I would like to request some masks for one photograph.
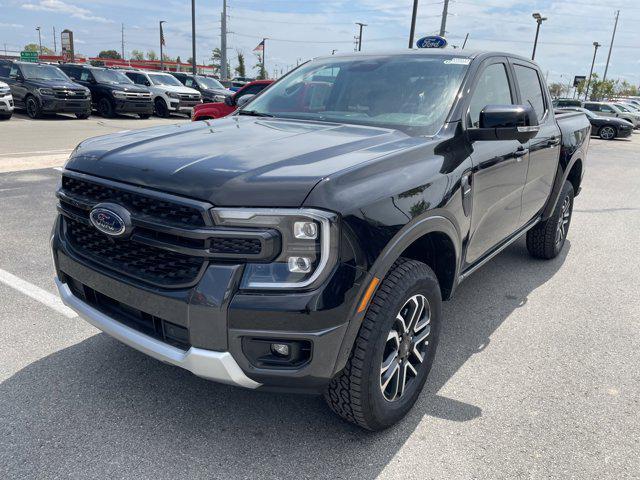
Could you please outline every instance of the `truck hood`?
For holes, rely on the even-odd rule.
[[[72,170],[209,202],[218,206],[274,207],[296,207],[301,205],[309,193],[319,181],[335,172],[350,168],[394,151],[407,148],[408,136],[396,130],[360,126],[238,116],[224,119],[205,121],[126,132],[93,138],[81,143],[72,154],[65,168]]]
[[[189,87],[184,86],[164,85],[154,85],[154,88],[166,91],[183,94],[196,95],[201,95],[198,91]]]
[[[68,81],[60,80],[49,80],[31,79],[27,79],[27,82],[32,86],[38,88],[64,89],[68,90],[81,91],[87,91],[87,88],[79,84]]]

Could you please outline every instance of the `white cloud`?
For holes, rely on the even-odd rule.
[[[12,23],[4,23],[0,22],[0,27],[5,28],[24,28],[24,25]]]
[[[29,3],[22,5],[22,8],[33,11],[48,11],[58,13],[67,14],[72,17],[84,20],[94,21],[104,23],[112,23],[112,21],[100,16],[93,15],[90,10],[59,0],[41,0],[36,3]]]

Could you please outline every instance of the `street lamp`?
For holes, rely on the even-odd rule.
[[[534,43],[532,55],[532,60],[535,60],[535,57],[537,45],[539,34],[540,28],[543,21],[547,20],[547,17],[542,17],[540,13],[533,13],[532,16],[536,21],[537,23],[536,33]]]
[[[361,51],[362,41],[362,37],[363,27],[368,25],[360,22],[356,22],[356,26],[357,24],[359,27],[358,47],[358,51]]]
[[[163,51],[163,47],[165,44],[165,40],[163,32],[163,28],[162,25],[168,22],[164,21],[159,21],[160,46],[160,71],[164,71]]]
[[[41,57],[43,52],[42,50],[41,33],[41,27],[39,26],[35,28],[38,33],[39,43],[39,54]]]
[[[585,92],[585,101],[588,100],[588,94],[592,77],[595,62],[597,51],[601,44],[600,44],[596,41],[597,42],[593,42],[594,49],[594,53],[592,63],[588,80]]]

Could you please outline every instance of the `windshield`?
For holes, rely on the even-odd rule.
[[[151,80],[153,84],[158,85],[179,86],[183,86],[181,82],[171,75],[165,74],[147,74]]]
[[[215,79],[207,77],[197,76],[196,79],[198,84],[200,88],[209,89],[226,89],[223,85]]]
[[[122,84],[132,84],[133,82],[121,72],[113,70],[91,70],[97,82],[101,83]]]
[[[20,64],[20,68],[25,78],[29,79],[52,80],[70,81],[70,79],[57,67],[51,65],[31,64]]]
[[[387,56],[323,59],[311,62],[299,68],[272,86],[243,109],[259,115],[367,125],[398,129],[413,135],[433,135],[441,128],[454,100],[470,61],[465,58],[455,58],[450,55],[394,55]]]

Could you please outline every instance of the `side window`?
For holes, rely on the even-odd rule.
[[[610,113],[615,113],[615,111],[611,106],[607,105],[598,105],[600,106],[600,110],[601,112]]]
[[[82,69],[80,73],[79,80],[84,81],[90,81],[92,77],[92,76],[89,70],[83,69]]]
[[[192,77],[186,77],[182,83],[186,86],[191,88],[195,88],[197,86],[194,81]]]
[[[144,75],[137,73],[131,72],[127,72],[126,75],[136,84],[141,85],[145,85],[146,78]]]
[[[9,63],[1,62],[0,60],[0,77],[8,78],[11,70],[11,66]]]
[[[589,109],[587,110],[593,111],[595,112],[600,111],[599,105],[598,104],[586,103],[584,104],[584,108]]]
[[[481,110],[488,105],[503,105],[512,104],[513,101],[505,64],[501,63],[497,63],[488,66],[481,74],[470,102],[468,118],[468,124],[474,127],[479,127],[479,118]]]
[[[267,85],[255,84],[257,85],[253,85],[246,88],[237,96],[236,100],[241,97],[248,94],[256,94],[260,92]]]
[[[18,67],[14,64],[11,66],[10,73],[10,77],[14,77],[14,78],[18,75],[19,71]]]
[[[545,97],[541,85],[538,73],[535,69],[519,65],[515,65],[514,68],[521,94],[523,104],[529,104],[535,111],[540,122],[542,120],[546,112]]]

